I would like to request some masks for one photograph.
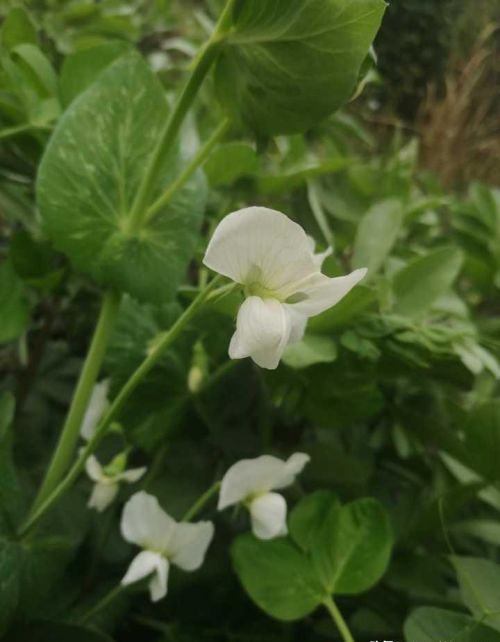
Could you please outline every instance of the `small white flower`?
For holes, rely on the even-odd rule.
[[[86,412],[81,426],[80,433],[82,438],[87,441],[90,441],[93,437],[98,424],[102,416],[107,409],[109,405],[108,395],[110,382],[106,379],[94,386]]]
[[[158,601],[166,595],[169,569],[171,563],[186,571],[193,571],[199,568],[203,562],[206,551],[213,537],[214,531],[213,523],[207,521],[195,523],[178,523],[163,510],[155,497],[141,491],[132,496],[125,506],[121,522],[121,531],[124,539],[145,549],[134,558],[121,582],[122,585],[127,585],[138,581],[150,575],[149,589],[152,601]]]
[[[243,503],[247,507],[251,515],[252,529],[255,536],[261,539],[270,539],[287,534],[287,507],[286,502],[282,495],[271,491],[281,489],[291,485],[310,459],[309,455],[302,453],[295,453],[286,462],[270,455],[264,455],[254,459],[241,460],[232,466],[226,473],[222,481],[218,506],[219,511],[234,504]]]
[[[106,468],[102,466],[94,455],[89,456],[85,464],[86,471],[89,478],[95,482],[88,504],[88,508],[93,508],[99,512],[103,512],[113,501],[118,493],[121,482],[133,483],[139,480],[143,476],[146,471],[146,467],[124,470],[126,463],[126,458],[123,453],[116,457]]]
[[[266,369],[276,369],[287,344],[302,340],[308,318],[317,315],[339,302],[366,275],[366,269],[359,269],[345,276],[330,278],[321,273],[321,264],[330,252],[314,255],[314,244],[299,225],[280,212],[262,207],[251,207],[229,214],[219,223],[205,253],[204,264],[211,269],[244,286],[246,297],[238,312],[236,328],[229,347],[229,356],[233,359],[251,357],[256,364]]]

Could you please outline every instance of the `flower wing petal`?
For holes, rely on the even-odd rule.
[[[250,510],[252,525],[252,530],[255,536],[260,539],[266,540],[287,534],[287,526],[286,522],[287,510],[286,500],[279,493],[268,493],[253,500],[250,506]]]
[[[133,559],[125,575],[120,583],[124,586],[131,584],[143,579],[156,571],[161,564],[161,562],[167,562],[160,554],[150,551],[141,551]]]
[[[290,316],[285,306],[275,299],[263,299],[252,295],[240,307],[237,318],[236,329],[229,346],[229,355],[231,359],[238,359],[250,356],[255,363],[261,367],[274,370],[278,365],[289,340],[292,325]]]
[[[317,271],[316,263],[310,241],[302,227],[280,212],[262,207],[250,207],[228,214],[218,225],[208,245],[203,262],[206,266],[238,283],[249,285],[254,281],[273,291],[279,291]]]
[[[308,317],[316,315],[332,307],[340,301],[357,283],[363,279],[367,272],[366,268],[361,268],[345,276],[330,278],[320,273],[317,273],[302,285],[300,293],[303,296],[299,302],[288,304],[288,306],[297,312]]]
[[[170,543],[169,555],[171,562],[186,571],[193,571],[200,567],[203,562],[207,549],[211,542],[214,534],[214,527],[212,522],[207,521],[195,523],[181,523],[177,524]]]
[[[158,550],[163,550],[167,547],[175,527],[175,522],[161,507],[155,497],[141,490],[132,496],[125,505],[122,515],[121,524],[121,531],[123,536],[127,541],[146,548],[152,548]]]
[[[104,472],[102,467],[95,455],[90,455],[87,459],[85,463],[85,469],[88,476],[92,481],[97,482],[101,481],[104,477]]]
[[[130,469],[124,471],[117,476],[118,480],[123,481],[130,483],[133,483],[139,480],[145,473],[147,469],[146,467],[139,467],[141,468]]]
[[[156,602],[166,596],[167,592],[167,587],[170,565],[167,559],[160,556],[159,555],[156,568],[156,572],[152,577],[149,583],[150,596],[152,601]]]

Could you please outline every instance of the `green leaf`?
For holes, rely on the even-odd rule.
[[[449,289],[459,274],[463,260],[462,252],[454,247],[445,247],[433,251],[422,257],[417,258],[400,271],[396,273],[393,279],[393,287],[395,299],[394,312],[407,316],[422,316],[436,300]]]
[[[57,248],[68,254],[77,268],[91,275],[102,284],[126,291],[138,299],[164,302],[174,296],[192,255],[205,202],[205,187],[200,173],[174,196],[169,205],[152,217],[145,216],[137,227],[132,229],[130,222],[130,209],[140,181],[167,115],[167,109],[161,85],[141,57],[134,52],[112,63],[78,101],[74,101],[60,120],[46,151],[39,170],[37,185],[38,202],[45,229]],[[162,172],[164,188],[178,172],[181,159],[178,150],[172,149],[166,159]],[[155,192],[149,195],[152,202],[159,194]]]
[[[97,46],[84,49],[66,57],[62,66],[60,78],[60,92],[63,105],[67,106],[80,94],[96,80],[100,73],[104,71],[110,64],[125,53],[130,47],[126,42],[116,41]]]
[[[19,337],[27,328],[29,321],[29,306],[24,292],[23,283],[14,270],[10,260],[6,260],[0,267],[0,308],[1,312],[0,321],[0,343],[9,342]]]
[[[487,559],[472,557],[464,557],[452,556],[452,562],[455,568],[460,586],[461,594],[464,603],[476,618],[480,619],[489,626],[500,632],[500,565]]]
[[[390,252],[398,236],[402,221],[402,209],[400,201],[396,199],[388,199],[373,206],[363,217],[358,227],[354,247],[354,252],[352,262],[354,268],[366,267],[370,276],[377,272]]]
[[[473,409],[468,416],[464,426],[465,446],[468,462],[472,468],[489,480],[500,480],[500,474],[499,464],[500,458],[500,400],[491,400]]]
[[[407,619],[404,625],[404,633],[406,642],[435,642],[439,641],[456,642],[500,642],[500,633],[474,620],[470,616],[460,613],[433,607],[421,607],[413,611]]]
[[[311,550],[312,560],[319,578],[326,591],[331,594],[356,594],[368,589],[380,579],[388,566],[392,545],[392,535],[387,513],[379,502],[370,498],[359,499],[340,508],[336,498],[333,494],[317,493],[301,502],[293,512],[294,516],[291,525],[292,536],[304,546],[304,533],[309,522],[308,548]]]
[[[324,595],[324,591],[315,576],[314,570],[306,556],[297,549],[289,540],[281,538],[270,541],[257,540],[251,533],[236,538],[231,550],[234,567],[244,588],[254,602],[268,614],[280,620],[288,621],[300,619],[312,612],[321,604]]]
[[[308,334],[299,342],[291,345],[287,348],[283,357],[284,363],[291,368],[298,369],[306,368],[315,364],[322,363],[332,363],[337,357],[337,347],[334,339],[326,336],[317,336]]]
[[[38,43],[37,32],[35,27],[28,13],[21,7],[15,7],[9,11],[2,24],[0,39],[5,50],[9,51],[20,44],[27,43],[35,45]]]
[[[61,622],[54,622],[42,620],[37,620],[27,625],[17,629],[9,636],[7,642],[25,642],[28,640],[31,642],[67,642],[71,639],[71,642],[113,642],[109,636],[101,632],[73,624]]]
[[[18,547],[14,544],[0,538],[0,635],[4,634],[8,627],[17,607],[19,596],[19,582],[21,566],[21,557]]]
[[[210,156],[204,166],[204,170],[208,179],[210,184],[214,186],[227,185],[232,183],[243,176],[249,176],[253,174],[257,171],[259,163],[257,154],[254,148],[247,143],[241,142],[232,142],[219,146]]]
[[[384,0],[310,0],[306,3],[302,0],[254,0],[250,3],[243,0],[237,0],[233,12],[233,25],[216,67],[216,90],[221,103],[235,117],[260,134],[268,135],[304,131],[332,113],[349,99],[356,86],[360,68],[379,27],[385,8]]]

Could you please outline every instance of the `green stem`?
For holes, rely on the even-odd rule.
[[[230,120],[225,118],[212,135],[200,149],[191,162],[178,177],[154,203],[148,209],[145,216],[144,222],[148,222],[164,207],[170,202],[174,194],[184,186],[195,172],[206,160],[217,143],[227,131],[230,125]]]
[[[192,520],[204,507],[219,490],[221,485],[221,481],[217,481],[203,494],[200,497],[186,513],[181,520],[184,522],[188,522]]]
[[[324,599],[323,603],[326,608],[331,616],[341,635],[342,639],[346,642],[354,642],[354,639],[349,629],[349,628],[342,615],[332,598],[329,596]]]
[[[61,433],[43,482],[32,506],[32,513],[39,507],[53,490],[68,469],[74,453],[79,436],[81,426],[105,353],[118,312],[120,299],[119,295],[113,291],[109,291],[104,297],[100,313],[88,353]]]
[[[168,118],[157,145],[153,153],[137,192],[130,212],[129,225],[130,232],[134,232],[141,226],[147,213],[146,203],[155,187],[166,156],[181,127],[185,117],[193,102],[204,79],[211,67],[224,42],[224,38],[231,26],[231,16],[234,0],[227,0],[227,4],[221,15],[213,33],[201,50],[196,60],[195,65]]]
[[[79,624],[86,624],[90,620],[98,613],[119,596],[125,589],[124,585],[118,584],[101,598],[101,600],[82,616],[79,620]]]
[[[219,281],[220,277],[215,277],[198,295],[168,331],[164,333],[151,352],[130,377],[111,404],[98,426],[94,435],[81,452],[77,460],[66,476],[46,499],[40,504],[20,530],[19,535],[24,538],[29,532],[50,509],[72,486],[85,466],[86,460],[95,450],[111,424],[116,418],[132,393],[161,357],[181,333],[208,298],[210,294]]]

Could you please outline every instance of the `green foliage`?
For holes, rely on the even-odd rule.
[[[203,184],[196,180],[179,193],[173,202],[154,216],[146,217],[137,225],[131,221],[130,213],[135,195],[167,113],[167,109],[160,85],[147,66],[136,53],[119,59],[106,70],[80,100],[69,108],[54,133],[41,164],[38,176],[37,191],[41,213],[47,232],[58,248],[66,252],[79,269],[89,273],[101,283],[127,292],[143,300],[166,300],[172,297],[183,276],[194,245],[204,199]],[[172,150],[164,162],[164,185],[168,183],[180,162],[179,152]],[[150,195],[150,203],[158,196],[156,192]]]
[[[300,0],[257,0],[250,4],[238,0],[233,9],[233,27],[216,71],[217,92],[223,105],[236,119],[240,119],[255,132],[266,135],[303,131],[331,113],[346,101],[354,91],[360,68],[380,24],[385,6],[383,0],[361,0],[355,3],[344,0],[315,0],[304,5]]]
[[[235,568],[246,591],[257,605],[275,618],[285,621],[299,619],[313,611],[330,595],[355,594],[365,591],[378,581],[386,570],[391,550],[392,538],[387,516],[382,506],[375,500],[363,498],[342,507],[334,494],[324,491],[320,491],[303,499],[295,508],[290,517],[290,537],[267,542],[260,541],[251,535],[244,535],[237,539],[232,548],[232,555]]]

